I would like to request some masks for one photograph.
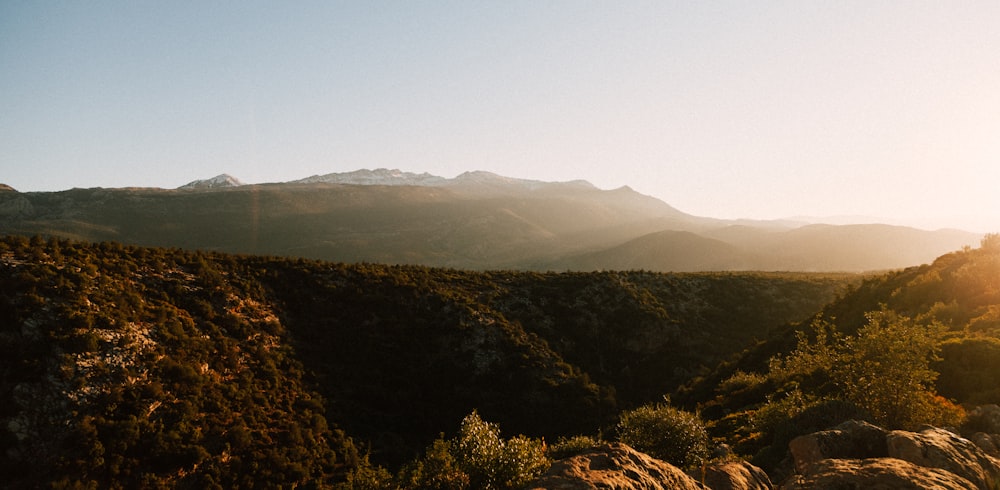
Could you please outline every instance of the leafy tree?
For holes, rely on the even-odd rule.
[[[994,252],[1000,252],[1000,233],[988,233],[982,238],[981,243],[981,249],[985,251]]]
[[[938,323],[922,324],[884,307],[866,315],[867,323],[853,336],[844,336],[838,333],[835,326],[823,321],[815,322],[813,338],[800,333],[797,349],[785,358],[773,358],[770,363],[770,375],[777,381],[793,381],[815,397],[845,400],[870,414],[874,422],[890,428],[913,428],[924,423],[943,425],[954,422],[956,409],[934,393],[934,384],[937,374],[931,367],[931,362],[938,360],[939,342],[945,328]]]
[[[819,389],[829,380],[831,366],[835,365],[840,354],[839,345],[844,342],[844,338],[837,330],[836,326],[820,317],[814,320],[811,325],[812,336],[803,331],[796,332],[797,342],[796,349],[786,357],[773,357],[769,363],[769,376],[780,386],[795,389],[801,384],[814,390]]]
[[[944,329],[939,324],[921,325],[909,318],[883,308],[867,315],[868,322],[855,337],[846,338],[840,349],[840,359],[834,366],[832,374],[846,399],[869,411],[877,422],[889,427],[913,428],[925,422],[936,423],[932,416],[933,384],[938,374],[930,368],[930,363],[937,359],[939,348],[938,340]]]

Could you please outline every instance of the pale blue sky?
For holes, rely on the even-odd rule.
[[[796,215],[865,214],[930,228],[948,226],[1000,232],[1000,2],[843,1],[635,2],[546,1],[268,2],[41,2],[0,0],[0,181],[23,191],[61,190],[73,187],[176,186],[225,172],[251,183],[293,180],[315,174],[385,167],[452,177],[466,170],[486,170],[514,177],[548,180],[585,179],[604,189],[627,185],[693,214],[726,218],[775,218]]]

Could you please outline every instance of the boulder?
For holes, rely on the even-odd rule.
[[[886,438],[888,431],[866,422],[851,420],[840,424],[831,429],[797,437],[789,442],[789,449],[794,460],[796,469],[800,473],[804,473],[811,464],[827,459],[858,459],[887,457],[888,453]]]
[[[706,467],[703,480],[704,485],[712,490],[771,490],[773,486],[767,474],[761,469],[747,462],[739,461],[710,465]]]
[[[682,490],[704,490],[705,487],[676,467],[634,450],[628,446],[620,443],[614,443],[598,446],[572,457],[556,461],[545,474],[528,484],[527,489],[568,490],[615,489],[620,490],[642,489],[647,490],[673,489]]]
[[[1000,461],[992,457],[971,441],[943,429],[929,427],[917,433],[905,431],[891,431],[886,439],[890,457],[906,461],[924,467],[941,469],[958,475],[973,483],[977,489],[992,489],[1000,486]]]
[[[978,432],[969,437],[969,438],[975,445],[994,458],[1000,457],[1000,434],[987,434],[982,432]]]
[[[1000,433],[1000,406],[993,404],[979,406],[968,412],[966,416],[965,430],[977,432],[983,432],[991,434],[995,434]]]
[[[781,485],[781,490],[806,490],[879,489],[883,490],[896,489],[970,490],[976,488],[973,483],[953,473],[936,468],[929,468],[894,458],[871,458],[867,459],[825,459],[811,464],[803,474],[792,477]]]

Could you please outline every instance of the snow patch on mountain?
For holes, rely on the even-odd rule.
[[[591,183],[584,180],[576,180],[564,182],[551,182],[507,177],[486,171],[469,171],[450,179],[428,173],[417,173],[402,171],[398,169],[377,168],[373,170],[363,169],[341,173],[331,173],[323,175],[316,175],[284,183],[289,184],[314,184],[318,183],[375,186],[403,186],[446,187],[473,192],[506,192],[511,190],[532,191],[543,189],[597,189]],[[212,178],[194,181],[178,188],[183,190],[200,189],[217,189],[241,186],[246,184],[228,174],[223,174]]]
[[[222,174],[217,176],[207,179],[193,181],[178,188],[183,190],[194,189],[210,189],[234,187],[246,185],[238,179],[228,174]]]
[[[374,170],[364,169],[343,173],[333,173],[322,175],[315,175],[307,178],[289,182],[290,183],[323,183],[365,185],[383,185],[398,186],[402,185],[425,186],[433,186],[442,185],[447,179],[427,173],[418,174],[394,169],[379,168]]]
[[[333,173],[322,175],[315,175],[307,178],[289,182],[290,183],[323,183],[365,185],[379,185],[445,187],[508,188],[514,187],[529,190],[533,190],[553,186],[563,186],[593,189],[593,185],[583,180],[576,180],[568,182],[548,182],[507,177],[485,171],[469,171],[450,179],[423,172],[419,174],[393,169],[379,168],[374,170],[364,169],[343,173]]]

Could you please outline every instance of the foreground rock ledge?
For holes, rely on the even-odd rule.
[[[546,473],[528,485],[527,489],[568,490],[611,489],[622,490],[658,490],[662,489],[693,490],[764,490],[773,488],[767,476],[762,470],[744,462],[719,463],[706,468],[704,479],[709,486],[704,485],[678,468],[639,452],[622,443],[612,443],[594,447],[576,456],[556,461]]]
[[[848,421],[831,429],[799,437],[790,442],[789,448],[799,474],[784,482],[781,489],[830,488],[877,488],[994,489],[1000,487],[1000,460],[990,455],[993,438],[985,434],[978,434],[970,440],[940,428],[927,427],[917,432],[885,430],[864,422]]]
[[[978,488],[969,481],[957,475],[940,469],[922,467],[909,462],[893,458],[870,458],[868,459],[825,459],[810,465],[805,474],[792,477],[781,486],[781,490],[858,489],[917,489],[968,490]]]
[[[1000,440],[1000,435],[980,433],[968,439],[943,429],[928,426],[918,432],[886,430],[864,422],[848,421],[833,428],[794,439],[788,446],[798,473],[785,480],[779,488],[786,490],[819,489],[975,489],[992,490],[1000,487],[1000,460],[990,454],[997,452],[995,440]],[[702,473],[692,477],[678,468],[619,443],[595,446],[576,456],[556,461],[546,473],[528,485],[528,489],[569,490],[586,489],[647,490],[670,489],[761,490],[774,488],[767,475],[760,469],[745,462],[719,463],[707,466]]]

